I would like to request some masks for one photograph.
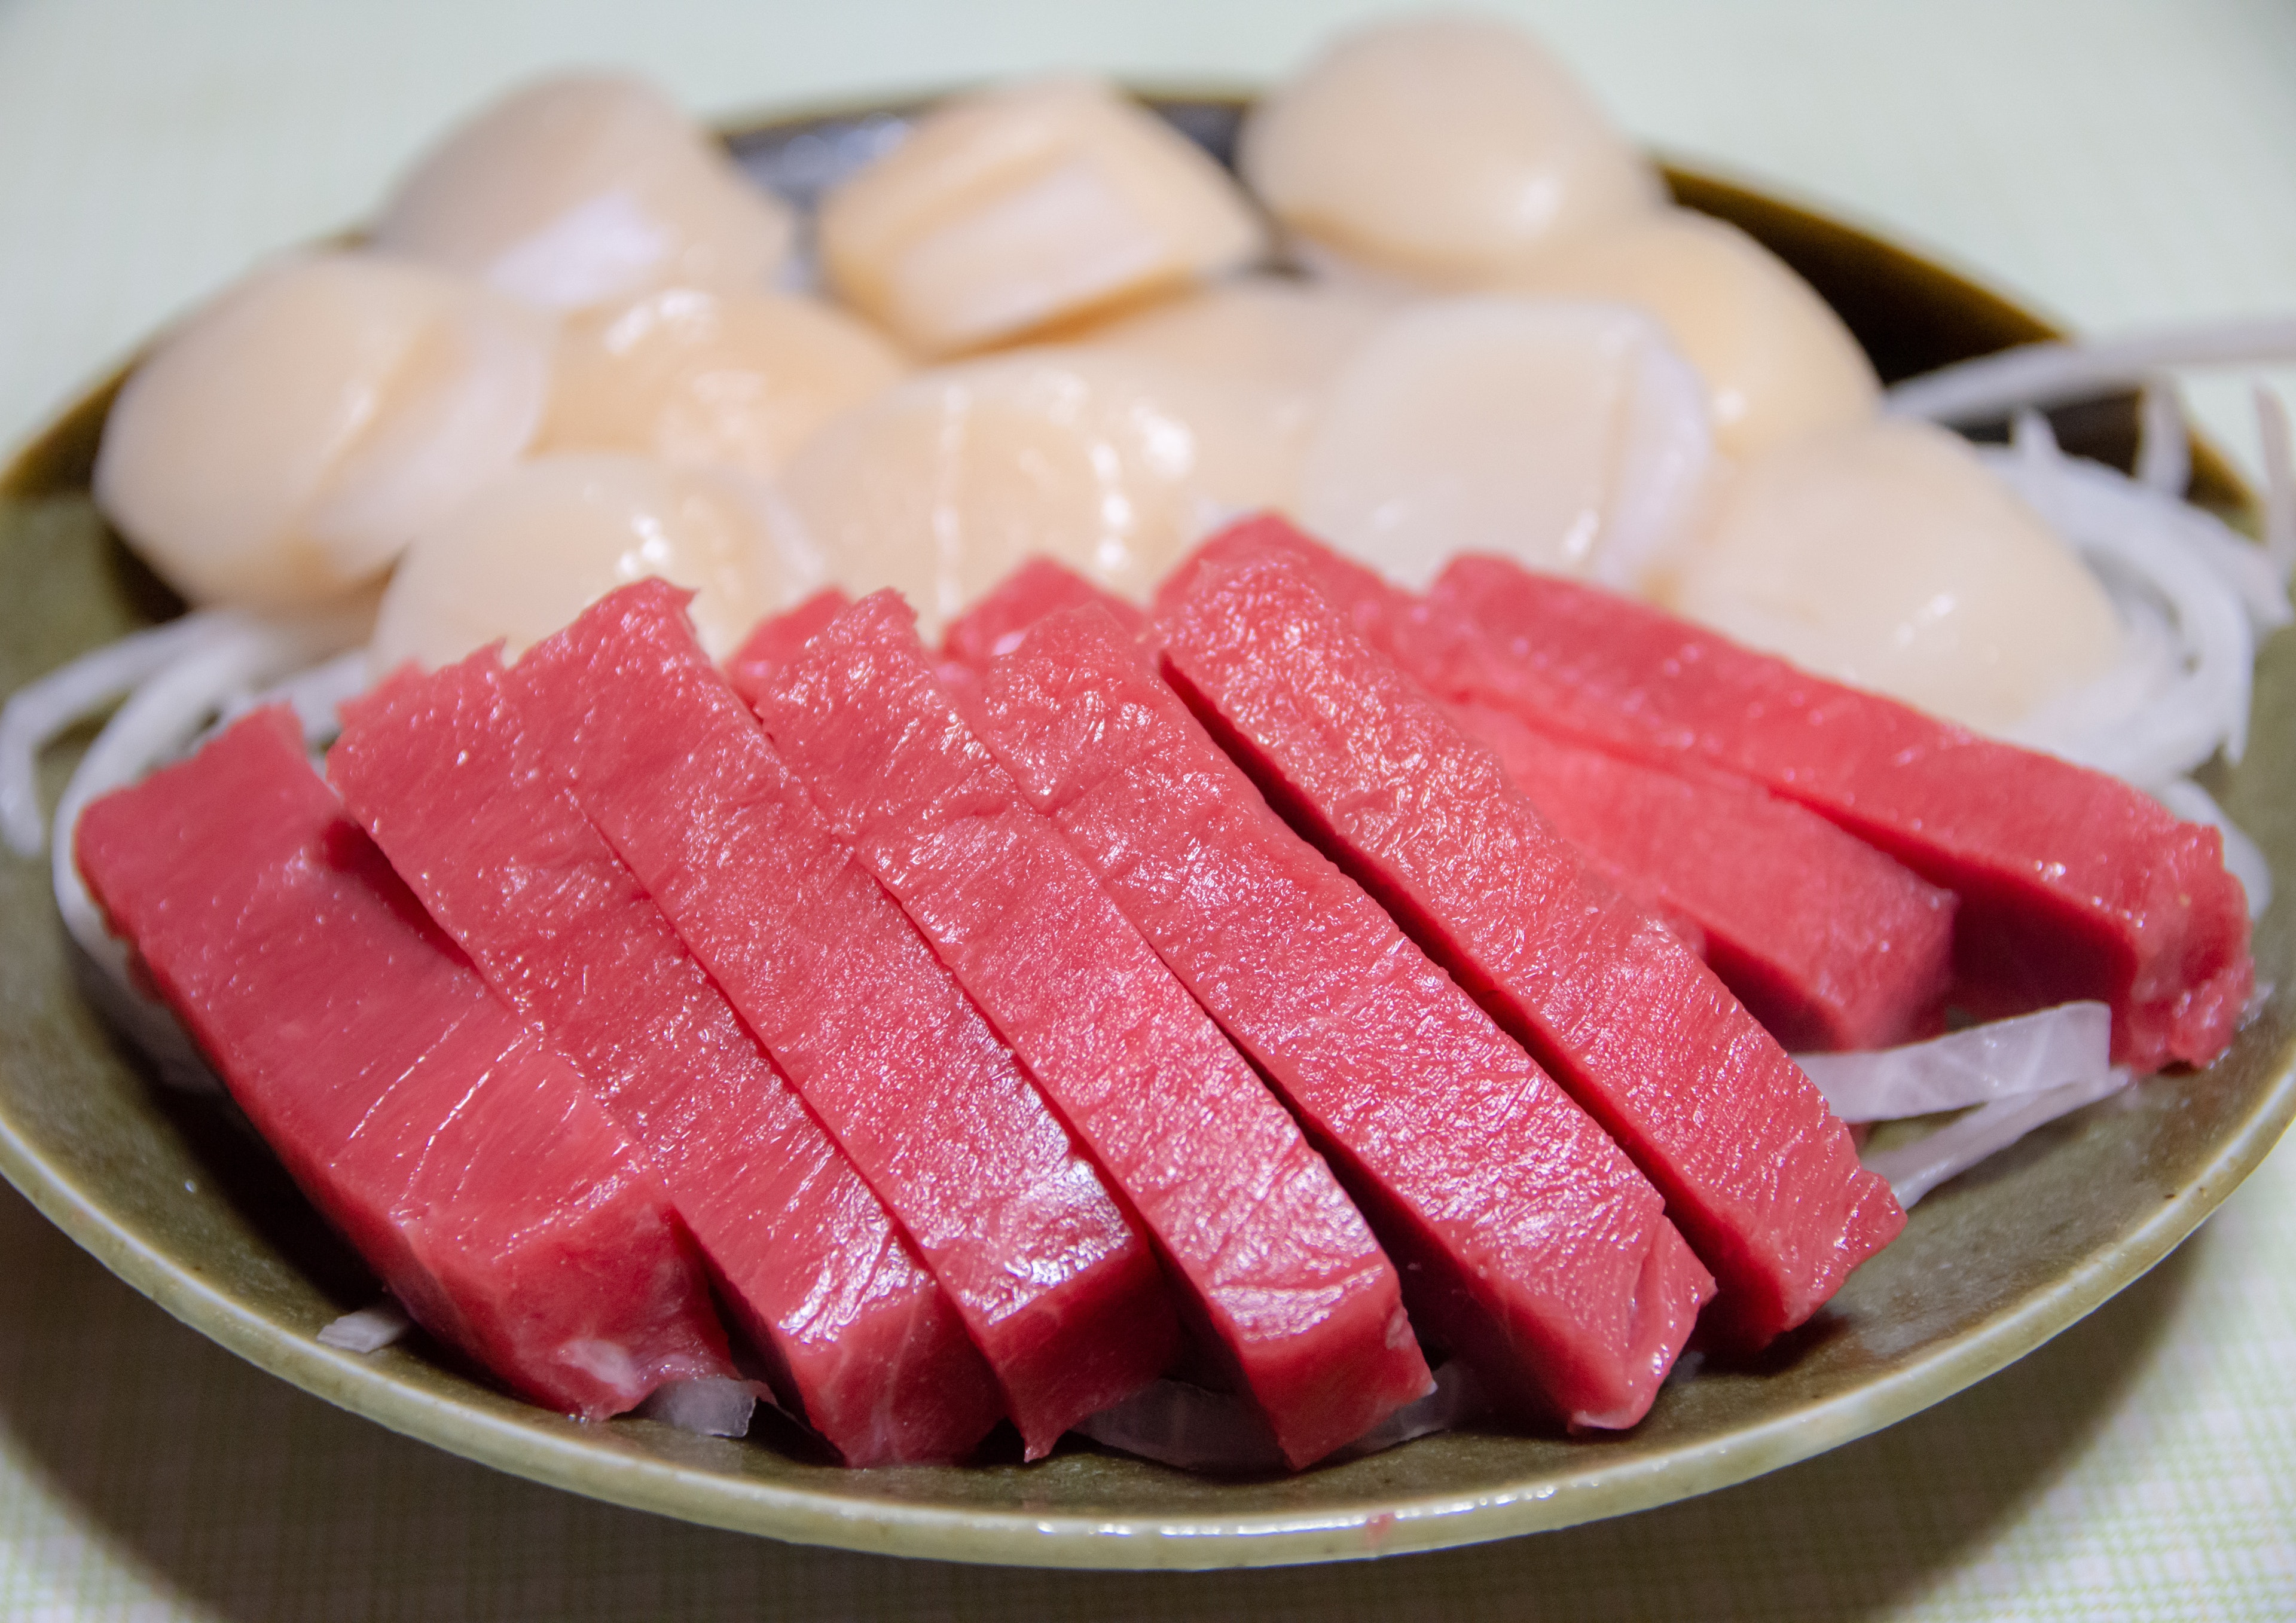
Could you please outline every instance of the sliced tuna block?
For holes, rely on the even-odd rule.
[[[954,1460],[970,1452],[1003,1414],[1002,1396],[953,1307],[891,1220],[630,873],[554,776],[545,775],[520,725],[494,651],[429,676],[404,675],[352,706],[328,761],[329,778],[435,918],[455,937],[500,997],[542,1028],[655,1163],[738,1320],[767,1362],[776,1395],[855,1465]]]
[[[897,906],[835,833],[745,706],[699,650],[674,588],[649,580],[612,593],[520,662],[511,684],[541,758],[564,775],[579,802],[918,1248],[996,1374],[1030,1458],[1043,1454],[1072,1422],[1135,1391],[1156,1376],[1177,1345],[1177,1325],[1155,1256],[1011,1054]]]
[[[1170,968],[1290,1102],[1403,1272],[1405,1299],[1422,1337],[1464,1357],[1513,1415],[1593,1427],[1627,1427],[1645,1413],[1713,1284],[1662,1213],[1660,1197],[1607,1137],[1365,893],[1284,825],[1188,713],[1119,623],[1095,608],[1049,616],[983,675],[981,734],[1035,807],[1049,815]]]
[[[1663,912],[1683,914],[1698,927],[1707,963],[1783,1045],[1794,1052],[1882,1048],[1937,1034],[1950,977],[1955,897],[1810,812],[1742,780],[1717,774],[1687,777],[1548,736],[1496,706],[1471,702],[1449,708],[1459,728],[1491,750],[1513,781],[1564,839],[1620,878],[1631,895],[1647,893]]]
[[[941,657],[977,669],[1016,646],[1025,629],[1050,613],[1090,603],[1101,605],[1128,631],[1136,632],[1145,625],[1147,616],[1130,601],[1106,591],[1053,559],[1037,555],[1022,564],[943,630]]]
[[[1718,1280],[1712,1329],[1730,1342],[1758,1347],[1814,1314],[1859,1262],[1895,1236],[1905,1220],[1885,1182],[1860,1168],[1848,1132],[1779,1045],[1669,930],[1601,881],[1509,782],[1490,753],[1461,734],[1439,705],[1362,638],[1306,578],[1281,559],[1204,571],[1155,629],[1168,676],[1275,802],[1385,904],[1604,1127],[1665,1195],[1668,1213]]]
[[[1934,1033],[1949,976],[1955,898],[1814,814],[1730,774],[1680,760],[1669,770],[1550,735],[1528,717],[1488,697],[1469,700],[1452,712],[1460,727],[1495,752],[1521,791],[1618,887],[1666,921],[1786,1047],[1801,1050],[1882,1047]],[[1427,688],[1443,686],[1459,639],[1480,640],[1454,612],[1396,588],[1271,514],[1243,521],[1204,542],[1162,586],[1160,605],[1176,605],[1199,573],[1269,555],[1289,560],[1346,616],[1357,633]]]
[[[762,619],[725,665],[729,682],[745,701],[750,700],[777,667],[796,654],[815,633],[849,605],[850,600],[841,589],[833,586],[823,589],[789,611]]]
[[[95,897],[202,1047],[237,1102],[308,1195],[373,1266],[418,1323],[539,1403],[594,1419],[631,1408],[665,1381],[733,1375],[703,1276],[650,1168],[562,1057],[486,988],[308,766],[299,725],[283,707],[254,712],[184,762],[90,806],[78,829],[77,857]]]
[[[895,593],[880,592],[835,619],[758,701],[767,730],[865,865],[905,910],[1111,1178],[1188,1293],[1212,1361],[1259,1405],[1285,1459],[1297,1469],[1324,1456],[1430,1389],[1431,1377],[1406,1320],[1397,1275],[1362,1218],[1293,1120],[1119,908],[1094,873],[968,729],[933,674],[908,609]]]
[[[2176,1061],[2209,1064],[2228,1046],[2253,986],[2244,896],[2223,865],[2218,831],[2181,822],[2128,784],[2054,758],[1984,738],[1887,699],[1833,684],[1623,597],[1528,573],[1499,560],[1459,560],[1439,582],[1433,598],[1480,627],[1483,639],[1455,650],[1447,683],[1457,696],[1484,695],[1532,711],[1552,728],[1660,765],[1688,758],[1734,772],[1819,814],[1960,898],[1956,947],[1960,996],[1988,1015],[2093,997],[2112,1007],[2114,1060],[2147,1071]]]

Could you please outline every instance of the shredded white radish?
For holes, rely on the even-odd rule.
[[[2033,343],[1933,371],[1893,385],[1884,395],[1884,408],[1894,414],[1960,424],[1997,420],[2021,407],[2044,407],[2144,385],[2166,368],[2296,362],[2296,318],[2263,318],[2136,333],[2112,340]]]
[[[18,856],[35,857],[45,847],[46,822],[38,802],[37,757],[45,747],[70,726],[119,700],[177,659],[244,624],[242,617],[222,611],[191,614],[127,635],[85,655],[16,691],[0,709],[0,832]]]
[[[1217,1475],[1285,1471],[1287,1465],[1257,1407],[1246,1398],[1172,1380],[1161,1380],[1136,1395],[1080,1421],[1073,1430],[1111,1448],[1182,1469]],[[1454,1359],[1434,1371],[1434,1388],[1329,1457],[1328,1463],[1363,1456],[1471,1421],[1485,1407],[1481,1389],[1464,1364]]]
[[[412,1320],[394,1298],[386,1297],[375,1304],[336,1318],[318,1332],[316,1338],[323,1345],[357,1354],[371,1353],[397,1342],[412,1328]]]
[[[1819,1089],[1836,1115],[1853,1123],[1892,1119],[1980,1105],[2099,1077],[2110,1068],[2111,1017],[2108,1004],[2082,1001],[1964,1029],[1926,1041],[1881,1051],[1796,1055],[1796,1062]]]
[[[2137,482],[2165,496],[2180,499],[2190,480],[2190,441],[2184,412],[2174,383],[2157,379],[2146,385],[2140,398],[2140,437],[2134,475]]]
[[[2112,1067],[2099,1074],[2035,1093],[2005,1097],[1979,1107],[1916,1142],[1863,1156],[1864,1166],[1888,1180],[1901,1206],[1909,1209],[1931,1190],[2004,1149],[2047,1122],[2115,1093],[2130,1081],[2130,1072],[2124,1067]]]
[[[724,1377],[701,1377],[666,1383],[653,1391],[634,1412],[637,1414],[701,1436],[738,1439],[747,1433],[758,1402],[758,1390],[751,1382]]]
[[[2284,582],[2296,569],[2296,450],[2292,450],[2290,420],[2284,402],[2275,391],[2259,384],[2254,394],[2267,484],[2262,530],[2265,552],[2276,579]]]
[[[2220,750],[2236,762],[2244,746],[2252,678],[2255,627],[2286,623],[2291,615],[2285,594],[2264,568],[2263,555],[2206,515],[2096,464],[2062,456],[2041,418],[2021,416],[2013,449],[1983,453],[1990,467],[2083,556],[2107,587],[2128,628],[2122,660],[2098,682],[2052,701],[2009,734],[2011,741],[2046,750],[2149,789],[2187,773]]]
[[[2176,778],[2152,791],[2155,799],[2180,819],[2217,827],[2223,840],[2225,868],[2243,884],[2251,920],[2259,918],[2271,902],[2273,880],[2269,861],[2254,840],[2234,824],[2205,789],[2189,778]]]
[[[100,973],[100,991],[109,1012],[156,1062],[165,1079],[207,1091],[217,1085],[168,1009],[139,989],[130,971],[127,947],[111,933],[76,869],[71,834],[85,807],[104,793],[133,783],[187,748],[209,721],[251,692],[364,641],[369,621],[365,611],[346,611],[284,623],[233,616],[217,634],[192,641],[171,663],[147,676],[97,736],[73,773],[55,815],[51,855],[53,889],[66,930]]]

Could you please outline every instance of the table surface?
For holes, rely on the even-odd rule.
[[[33,1619],[550,1619],[1522,1618],[2282,1619],[2296,1614],[2296,1152],[2281,1152],[2193,1240],[2125,1294],[2011,1370],[1888,1431],[1742,1487],[1629,1519],[1476,1549],[1345,1567],[1210,1576],[1084,1576],[955,1568],[783,1546],[610,1508],[496,1474],[384,1432],[261,1374],[166,1317],[0,1188],[0,1617]],[[549,67],[617,62],[654,74],[699,112],[720,118],[1052,67],[1100,66],[1156,85],[1264,81],[1365,6],[1286,0],[759,3],[407,0],[395,5],[0,0],[0,446],[12,446],[148,330],[262,254],[357,218],[421,140],[495,88]],[[2279,0],[1843,5],[1816,0],[1652,0],[1635,5],[1513,4],[1569,55],[1629,128],[1660,146],[1817,202],[1958,264],[2081,331],[2103,332],[2296,307],[2296,10]],[[2199,416],[2243,461],[2253,460],[2249,374],[2188,381]]]

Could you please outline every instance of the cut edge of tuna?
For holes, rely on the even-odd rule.
[[[1196,1305],[1200,1339],[1262,1410],[1289,1464],[1300,1469],[1349,1443],[1428,1390],[1431,1377],[1406,1321],[1398,1277],[1363,1219],[1290,1116],[1120,910],[1090,868],[973,735],[935,677],[908,609],[894,592],[868,596],[828,624],[756,701],[767,729],[879,881],[901,906],[1115,1185]]]
[[[1095,585],[1073,570],[1040,553],[1028,559],[944,628],[939,658],[978,670],[1015,648],[1029,626],[1051,613],[1090,603],[1103,607],[1128,633],[1136,633],[1146,626],[1148,617],[1138,605]]]
[[[1033,804],[1052,816],[1182,981],[1286,1098],[1400,1266],[1414,1322],[1480,1365],[1495,1402],[1518,1419],[1619,1428],[1644,1414],[1714,1284],[1663,1213],[1660,1196],[1603,1131],[1353,883],[1278,819],[1110,616],[1090,607],[1047,616],[987,673],[981,695],[982,735]],[[1395,1081],[1398,1054],[1415,1065],[1409,1086]]]
[[[2230,1045],[2254,990],[2244,894],[2225,868],[2217,830],[2180,821],[2129,784],[2052,757],[1980,736],[1891,700],[1818,677],[1647,605],[1490,558],[1465,557],[1449,565],[1430,595],[1477,630],[1447,653],[1447,680],[1456,696],[1490,695],[1551,730],[1660,765],[1690,759],[1739,775],[1814,810],[1962,898],[1956,947],[1961,996],[1988,1016],[2092,997],[2113,1007],[2114,1059],[2145,1072],[2174,1061],[2209,1065]]]
[[[971,1453],[1004,1412],[994,1380],[952,1307],[885,1212],[619,857],[559,783],[533,766],[495,648],[425,676],[409,667],[343,709],[343,732],[328,754],[328,779],[422,902],[496,991],[575,1064],[593,1094],[652,1158],[717,1284],[719,1304],[745,1333],[781,1403],[854,1466],[957,1461]]]
[[[683,608],[689,594],[654,578],[617,589],[519,661],[512,682],[548,759],[923,1256],[996,1374],[1029,1457],[1040,1457],[1071,1423],[1156,1379],[1177,1341],[1178,1328],[1161,1268],[1090,1162],[906,917],[837,836],[750,711],[701,652]],[[980,1191],[985,1167],[1004,1180],[992,1196]]]
[[[1853,1267],[1895,1236],[1905,1221],[1884,1182],[1859,1167],[1846,1130],[1784,1052],[1673,933],[1603,882],[1435,701],[1377,651],[1289,560],[1262,556],[1200,571],[1154,628],[1167,677],[1292,824],[1362,883],[1607,1129],[1665,1195],[1669,1212],[1719,1283],[1709,1332],[1736,1345],[1759,1346],[1805,1321],[1833,1296]]]
[[[485,988],[308,765],[299,724],[283,706],[243,717],[189,758],[92,804],[78,827],[76,857],[94,896],[296,1181],[385,1280],[417,1322],[526,1397],[592,1420],[627,1410],[670,1381],[734,1376],[701,1270],[651,1169],[578,1085],[578,1078]]]

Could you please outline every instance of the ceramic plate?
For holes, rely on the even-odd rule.
[[[803,1542],[937,1559],[1073,1567],[1192,1568],[1302,1562],[1463,1545],[1615,1515],[1718,1488],[1813,1455],[1910,1414],[2013,1361],[2127,1285],[2182,1240],[2259,1162],[2296,1111],[2290,997],[2276,995],[2222,1062],[2206,1072],[2165,1076],[2046,1129],[1922,1202],[1901,1240],[1861,1269],[1828,1309],[1756,1367],[1705,1370],[1667,1386],[1648,1419],[1628,1435],[1577,1440],[1462,1430],[1283,1480],[1208,1480],[1071,1444],[1040,1463],[848,1471],[822,1463],[765,1421],[746,1442],[705,1440],[643,1421],[583,1426],[501,1395],[419,1340],[362,1357],[320,1347],[317,1329],[377,1294],[371,1276],[325,1230],[261,1148],[217,1106],[157,1088],[77,995],[75,960],[54,917],[45,865],[0,855],[0,1171],[85,1249],[179,1318],[259,1365],[332,1402],[463,1455],[570,1490],[687,1520]],[[108,394],[101,391],[57,422],[0,482],[0,693],[174,606],[94,516],[86,482]],[[1669,175],[1683,201],[1736,220],[1776,248],[1841,309],[1887,379],[2045,333],[2039,323],[1948,273],[1812,213],[1677,168]],[[2284,635],[2264,651],[2249,759],[2211,784],[2270,857],[2284,898],[2296,886],[2296,640]],[[899,109],[771,125],[732,138],[753,170],[802,193],[875,144]],[[2128,401],[2096,402],[2058,417],[2072,447],[2125,462],[2135,431]],[[1233,136],[1237,102],[1168,96],[1158,105],[1217,152]],[[2257,932],[2259,980],[2291,986],[2291,945],[2284,902]],[[2203,455],[2197,494],[2236,512],[2243,492]],[[70,766],[69,747],[46,762],[52,799]]]

